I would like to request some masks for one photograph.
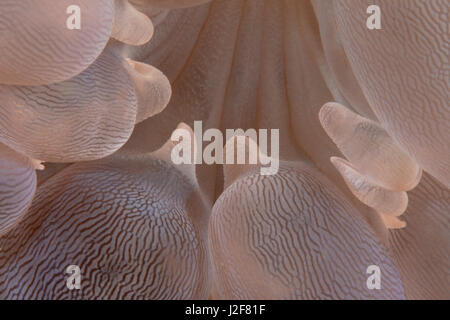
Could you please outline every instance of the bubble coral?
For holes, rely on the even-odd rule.
[[[195,299],[218,298],[271,299],[449,299],[450,223],[448,218],[450,174],[450,110],[448,106],[448,34],[442,12],[449,12],[449,1],[389,0],[69,0],[4,0],[0,2],[0,299]],[[194,121],[202,121],[204,128],[280,129],[280,169],[274,176],[260,176],[257,165],[173,165],[170,154],[175,142],[168,140],[176,127],[190,131]],[[67,290],[63,271],[71,264],[79,265],[83,275],[82,290]],[[77,4],[83,13],[81,30],[66,29],[66,7]],[[382,290],[368,290],[366,267],[377,264],[382,270]],[[382,7],[382,30],[368,30],[366,24],[368,5]]]

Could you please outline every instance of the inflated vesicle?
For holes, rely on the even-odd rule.
[[[237,180],[227,188],[215,203],[210,223],[209,237],[214,268],[215,292],[218,298],[227,299],[400,299],[404,298],[403,290],[399,274],[387,250],[379,241],[368,225],[358,215],[355,208],[332,183],[315,170],[302,165],[282,163],[279,174],[271,176],[262,176],[258,174],[251,174]],[[381,290],[368,290],[367,283],[369,276],[366,271],[372,264],[379,267],[383,277]]]
[[[450,184],[450,148],[446,147],[450,138],[450,118],[449,97],[450,83],[448,74],[450,33],[448,31],[448,13],[450,9],[450,2],[446,0],[423,1],[419,0],[363,0],[359,1],[344,0],[342,1],[330,1],[334,7],[338,33],[347,54],[353,71],[370,105],[383,127],[418,163],[424,169],[449,188]],[[367,10],[372,4],[380,7],[381,30],[370,30],[367,26],[367,21],[371,15],[373,20],[375,12],[368,14]]]
[[[400,216],[406,210],[408,203],[408,198],[406,192],[398,192],[385,189],[373,183],[367,178],[359,173],[348,161],[337,157],[332,157],[330,160],[340,173],[352,193],[362,202],[370,207],[374,208],[377,212],[393,216]]]
[[[25,220],[0,240],[0,297],[11,299],[207,299],[209,290],[209,272],[204,229],[195,223],[196,219],[206,212],[194,186],[186,176],[168,163],[150,155],[129,156],[117,155],[99,161],[74,164],[45,181],[38,189],[36,197]],[[69,265],[77,265],[81,271],[81,289],[71,291],[65,285],[70,274],[65,273]]]
[[[32,201],[36,188],[36,163],[29,158],[16,152],[8,147],[0,143],[0,236],[5,234],[18,223],[26,212]]]
[[[46,86],[0,86],[0,141],[18,151],[32,158],[53,162],[68,162],[97,159],[111,154],[123,145],[128,139],[134,127],[137,112],[135,90],[134,85],[127,71],[127,62],[116,55],[108,48],[89,68],[79,75],[66,81]]]
[[[398,217],[386,214],[380,213],[380,216],[386,228],[391,229],[402,229],[406,227],[407,225],[407,223],[399,218]]]
[[[130,4],[128,0],[115,0],[115,11],[114,24],[111,35],[114,39],[130,45],[142,45],[148,42],[153,35],[154,29],[152,22],[146,15],[138,11],[134,6]]]
[[[358,171],[369,178],[378,185],[390,190],[397,191],[407,191],[415,187],[419,182],[422,174],[422,170],[415,161],[406,154],[386,132],[383,128],[373,121],[362,117],[351,111],[342,105],[337,103],[327,103],[321,109],[319,113],[319,118],[324,129],[340,150]]]
[[[108,40],[112,29],[114,14],[114,0],[57,0],[2,0],[0,4],[0,84],[17,85],[45,85],[66,80],[78,74],[87,68],[100,55]]]
[[[138,111],[137,109],[136,123],[138,123],[161,112],[168,104],[171,97],[172,91],[170,83],[166,76],[159,70],[150,65],[127,59],[129,65],[127,69],[134,83],[136,91]]]

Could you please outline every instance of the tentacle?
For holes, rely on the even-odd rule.
[[[390,137],[383,128],[373,121],[362,117],[354,113],[340,104],[334,103],[328,103],[323,106],[320,111],[319,116],[322,126],[338,147],[351,163],[363,174],[367,176],[377,184],[387,189],[395,191],[407,191],[415,187],[419,182],[421,177],[422,171],[416,162],[407,155]]]
[[[405,221],[401,220],[397,217],[391,215],[380,213],[381,218],[388,229],[401,229],[406,227],[407,225],[407,223]]]
[[[165,75],[157,69],[147,64],[128,59],[129,66],[127,69],[135,86],[137,99],[138,113],[137,111],[136,123],[141,122],[161,112],[168,105],[172,92],[170,83]]]
[[[337,157],[332,157],[330,160],[342,175],[349,188],[352,192],[360,201],[376,210],[380,213],[392,216],[399,216],[405,212],[408,204],[408,198],[406,192],[398,192],[387,190],[374,184],[368,179],[357,171],[352,165],[352,164],[345,160]]]
[[[115,13],[114,24],[111,35],[115,39],[130,45],[142,45],[148,42],[153,35],[154,29],[152,22],[146,15],[138,11],[134,6],[130,4],[128,0],[115,0]]]

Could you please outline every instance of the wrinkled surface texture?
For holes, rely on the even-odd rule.
[[[395,0],[60,0],[0,0],[0,299],[450,299],[450,144],[450,77],[449,0]],[[201,121],[205,129],[279,129],[279,170],[275,175],[261,176],[258,165],[175,165],[170,158],[176,144],[169,139],[176,128],[193,128],[194,121]],[[378,5],[381,15],[381,30],[369,30],[366,25],[369,5]],[[69,4],[81,7],[81,30],[66,28]],[[67,266],[81,267],[81,289],[69,290]],[[382,289],[369,289],[370,265],[379,267]]]

